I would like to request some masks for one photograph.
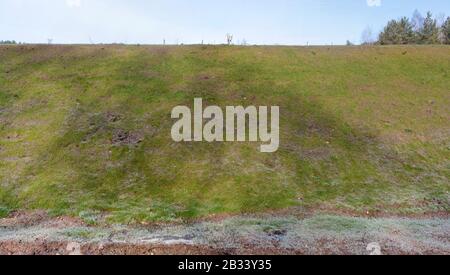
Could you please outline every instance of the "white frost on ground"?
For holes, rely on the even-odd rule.
[[[450,219],[446,218],[422,219],[400,218],[360,218],[319,214],[305,218],[298,218],[291,216],[250,217],[246,216],[228,218],[221,221],[200,222],[186,225],[171,225],[147,228],[142,228],[122,226],[104,226],[100,227],[78,226],[48,226],[48,224],[38,224],[27,226],[4,226],[0,221],[0,242],[9,241],[19,241],[23,242],[44,241],[73,242],[84,244],[147,244],[170,245],[201,245],[223,249],[239,249],[243,247],[250,247],[266,249],[270,248],[305,252],[309,254],[339,254],[346,250],[354,254],[370,254],[366,247],[372,243],[379,244],[381,251],[409,253],[414,254],[425,254],[441,253],[450,254]]]

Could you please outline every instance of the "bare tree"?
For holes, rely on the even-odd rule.
[[[438,39],[439,43],[444,44],[446,44],[447,39],[446,36],[445,32],[444,25],[446,22],[446,16],[444,13],[440,13],[436,18],[437,24],[439,29],[438,32]]]
[[[230,45],[232,44],[233,37],[234,36],[228,33],[226,36],[227,40],[227,44]]]
[[[441,31],[443,38],[445,44],[450,44],[450,16],[449,16],[444,23],[441,28]]]
[[[47,38],[48,42],[49,45],[53,43],[53,39],[49,38],[48,39]]]
[[[438,42],[441,44],[445,44],[446,42],[446,38],[445,33],[444,26],[446,19],[446,17],[444,13],[440,13],[437,17],[436,15],[436,20],[438,28]]]
[[[411,19],[411,23],[415,32],[419,32],[422,28],[424,23],[424,18],[418,10],[415,10]]]
[[[438,25],[438,26],[442,26],[445,22],[446,21],[446,17],[445,13],[439,13],[436,17],[436,21]]]
[[[373,34],[372,28],[369,26],[368,26],[363,30],[361,38],[361,44],[366,45],[370,45],[374,44],[375,40]]]

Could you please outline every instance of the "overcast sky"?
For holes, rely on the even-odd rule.
[[[424,14],[430,9],[435,15],[450,14],[450,0],[0,0],[0,40],[13,40],[34,43],[46,43],[48,38],[52,38],[55,43],[122,43],[161,44],[164,38],[167,43],[199,43],[203,40],[207,43],[224,43],[226,33],[234,34],[235,42],[245,40],[252,44],[286,44],[291,45],[320,44],[344,44],[347,39],[359,44],[362,31],[370,25],[376,34],[388,20],[402,16],[411,16],[415,8]]]

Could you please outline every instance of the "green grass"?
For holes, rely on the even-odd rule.
[[[221,213],[246,213],[297,206],[362,212],[419,213],[450,210],[450,46],[364,47],[237,47],[215,46],[154,47],[140,46],[20,46],[0,46],[0,209],[46,209],[57,214],[106,213],[112,222],[166,221],[192,218]],[[206,103],[222,106],[233,105],[278,105],[281,109],[281,147],[275,154],[260,154],[256,143],[174,143],[170,136],[172,108],[178,105],[192,105],[194,97],[202,97]],[[130,131],[142,135],[144,139],[139,145],[114,145],[111,141],[116,130]]]

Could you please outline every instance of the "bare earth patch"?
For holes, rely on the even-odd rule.
[[[0,220],[0,254],[7,255],[15,254],[40,255],[114,255],[118,254],[133,255],[212,255],[283,254],[370,254],[367,248],[370,243],[378,243],[383,254],[439,254],[450,255],[450,220],[448,215],[435,218],[403,218],[399,217],[381,218],[354,217],[331,214],[307,214],[303,217],[286,214],[269,214],[228,217],[182,224],[156,224],[141,226],[108,225],[88,226],[78,219],[66,217],[51,218],[43,211],[14,213],[7,218]]]

